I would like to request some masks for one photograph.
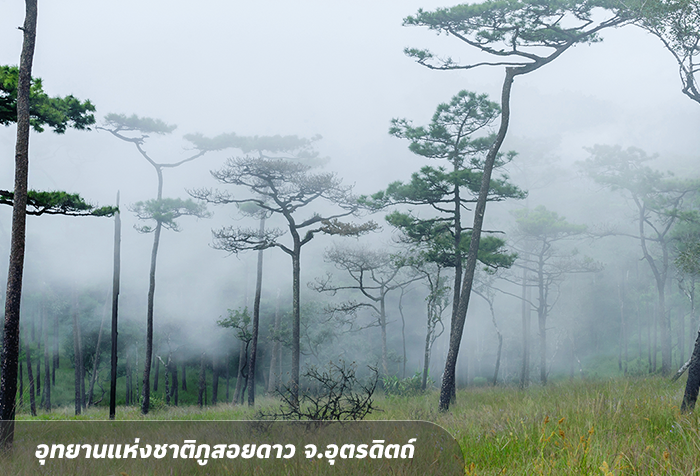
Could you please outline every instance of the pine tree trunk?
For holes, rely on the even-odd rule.
[[[125,392],[126,392],[125,397],[125,402],[126,406],[130,406],[132,403],[131,399],[132,391],[132,371],[131,354],[129,349],[126,354],[126,364],[125,387],[126,387]]]
[[[86,401],[88,407],[94,405],[93,399],[93,395],[95,383],[96,383],[99,366],[100,347],[102,338],[104,323],[106,316],[107,303],[106,301],[101,321],[93,359],[93,367]]]
[[[492,173],[496,157],[506,135],[510,114],[510,96],[513,79],[516,73],[515,68],[507,67],[503,86],[501,100],[501,124],[494,142],[485,159],[481,185],[474,212],[474,219],[470,244],[458,305],[451,327],[448,352],[441,387],[439,406],[440,411],[447,411],[456,394],[456,365],[470,298],[476,264],[481,233]]]
[[[230,354],[227,350],[225,357],[225,372],[226,372],[225,376],[226,382],[225,401],[228,402],[230,401]]]
[[[30,407],[30,411],[32,416],[37,416],[36,408],[35,389],[35,381],[32,369],[30,346],[28,343],[25,343],[25,352],[26,356],[28,373],[29,389]],[[38,373],[37,376],[41,376]]]
[[[278,290],[277,292],[275,313],[274,328],[274,334],[275,338],[272,349],[270,365],[270,375],[268,389],[268,393],[271,394],[279,390],[280,386],[281,372],[278,368],[281,363],[280,353],[281,349],[281,344],[278,339],[280,330],[281,323],[280,308],[279,303],[280,291]]]
[[[530,377],[529,373],[530,367],[530,338],[531,316],[531,307],[529,303],[529,289],[527,285],[527,270],[523,269],[521,302],[522,324],[523,352],[523,358],[520,379],[520,388],[522,389],[526,388],[529,384]]]
[[[24,390],[23,369],[23,364],[20,359],[19,366],[19,390],[16,399],[16,405],[21,406],[23,401]],[[20,354],[21,352],[21,345],[20,347]]]
[[[205,353],[203,352],[200,357],[200,365],[198,387],[198,404],[201,409],[204,405],[204,394],[206,381],[205,376],[206,376],[205,371]]]
[[[72,314],[73,324],[74,363],[74,386],[75,390],[74,401],[75,415],[80,415],[82,410],[82,399],[81,380],[82,376],[81,367],[81,350],[78,317],[77,301],[75,297],[75,291],[74,293],[74,306]]]
[[[295,243],[294,253],[292,257],[293,265],[293,306],[292,345],[292,361],[290,389],[291,404],[298,408],[299,396],[300,372],[300,276],[300,254],[301,248],[299,244]]]
[[[19,356],[20,311],[25,247],[27,188],[28,179],[30,114],[30,94],[31,74],[36,36],[37,0],[25,0],[26,11],[23,29],[23,43],[19,68],[17,92],[17,135],[15,155],[15,175],[10,252],[7,285],[5,297],[5,316],[2,352],[0,358],[1,364],[0,389],[0,449],[10,450],[14,439],[14,426]]]
[[[430,350],[432,337],[433,333],[433,329],[430,323],[431,318],[429,315],[428,324],[428,329],[426,335],[425,345],[424,350],[424,365],[422,378],[421,383],[421,389],[426,391],[427,385],[427,380],[429,372],[430,358]]]
[[[238,371],[237,373],[236,386],[234,391],[233,404],[236,405],[242,403],[243,399],[244,379],[244,369],[247,365],[247,361],[246,346],[243,341],[240,342]]]
[[[118,211],[115,215],[113,266],[113,278],[112,297],[111,320],[111,335],[110,374],[110,390],[109,419],[114,421],[116,414],[116,398],[117,376],[118,354],[118,300],[120,289],[120,258],[121,236],[121,225],[120,214]],[[118,208],[120,195],[117,191],[116,204]]]
[[[53,325],[52,348],[53,352],[52,371],[51,370],[52,375],[51,382],[52,380],[52,385],[56,386],[55,375],[56,371],[59,367],[60,362],[59,357],[59,317],[57,312],[54,315]]]
[[[212,356],[212,367],[213,371],[212,380],[212,397],[211,402],[214,407],[218,402],[218,397],[219,375],[219,369],[218,360],[216,356]]]
[[[250,362],[248,374],[250,383],[250,388],[248,394],[248,406],[255,406],[255,386],[256,366],[260,313],[261,292],[263,272],[263,250],[259,250],[257,260],[256,287],[254,302],[254,307],[252,327],[252,336],[250,354]],[[264,215],[260,220],[259,232],[261,237],[265,232],[265,220]]]
[[[172,382],[171,391],[171,395],[172,401],[174,406],[178,406],[178,394],[179,396],[178,382],[177,365],[172,361],[170,365],[171,366]]]
[[[52,377],[55,382],[55,374],[52,368],[50,372],[51,355],[49,347],[50,338],[49,336],[47,323],[45,322],[43,333],[44,347],[44,391],[42,395],[43,408],[48,412],[50,412],[52,407],[51,398],[51,383]],[[46,316],[42,303],[42,319],[46,320]]]
[[[382,360],[383,376],[389,376],[388,367],[388,357],[387,334],[387,322],[386,317],[385,300],[384,298],[385,292],[383,288],[380,291],[381,295],[380,306],[380,319],[382,351]]]
[[[404,290],[402,286],[398,306],[399,312],[401,317],[402,325],[401,334],[402,332],[402,348],[403,352],[402,361],[402,379],[406,379],[407,350],[406,343],[406,337],[405,330],[406,324],[405,317],[403,311],[403,304],[402,302],[404,294]]]
[[[143,396],[141,410],[142,414],[148,414],[150,407],[150,376],[151,364],[153,357],[153,318],[154,308],[155,282],[157,255],[162,224],[159,220],[155,229],[149,277],[149,287],[147,309],[147,322],[146,349],[143,378],[142,391]]]
[[[158,354],[154,356],[153,363],[153,367],[155,371],[154,373],[153,386],[153,392],[157,392],[158,390],[159,377],[160,369],[160,365],[158,359]]]

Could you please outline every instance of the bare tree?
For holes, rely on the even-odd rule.
[[[301,249],[319,233],[334,235],[355,236],[375,229],[377,225],[371,222],[360,225],[341,222],[341,218],[356,214],[359,207],[350,187],[342,185],[340,180],[333,173],[310,173],[310,166],[299,162],[276,158],[243,157],[228,160],[223,169],[211,172],[219,182],[245,188],[252,193],[252,197],[238,198],[227,192],[207,190],[197,190],[190,192],[193,197],[217,204],[254,204],[261,209],[284,218],[292,244],[285,244],[281,239],[285,233],[282,229],[266,229],[263,234],[254,229],[232,226],[213,231],[214,247],[232,253],[248,250],[261,250],[277,246],[292,258],[292,322],[292,354],[291,391],[298,398],[300,363],[300,291]],[[318,210],[305,218],[299,218],[300,212],[316,201],[324,201],[334,206],[336,211],[322,215]]]
[[[355,312],[361,308],[370,308],[376,313],[377,325],[381,331],[381,343],[382,376],[388,376],[387,320],[386,297],[392,291],[400,288],[408,283],[423,278],[419,276],[401,276],[402,265],[392,258],[391,254],[383,250],[376,251],[363,247],[340,247],[336,246],[326,251],[325,256],[326,261],[334,264],[337,269],[344,271],[344,275],[349,276],[351,284],[338,284],[333,282],[332,275],[328,275],[322,279],[318,279],[311,287],[319,292],[327,292],[333,295],[340,291],[349,290],[359,291],[364,298],[362,302],[352,301],[340,304],[339,308],[346,312]]]

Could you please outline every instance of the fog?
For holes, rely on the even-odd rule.
[[[224,2],[138,1],[104,2],[68,0],[40,3],[33,76],[42,78],[45,91],[52,96],[74,95],[94,102],[98,127],[108,113],[158,118],[178,127],[171,135],[149,137],[144,146],[157,163],[174,163],[191,153],[182,137],[186,133],[321,136],[315,148],[329,160],[322,170],[334,172],[358,194],[372,194],[432,163],[408,151],[408,142],[388,135],[391,118],[409,118],[417,125],[428,124],[437,106],[464,88],[499,100],[503,68],[442,72],[422,67],[403,54],[404,47],[428,48],[466,63],[479,58],[475,50],[450,37],[421,28],[401,26],[404,16],[452,4],[440,1],[350,2],[299,1]],[[676,62],[659,42],[639,28],[629,26],[604,32],[602,42],[577,46],[537,72],[514,80],[511,122],[504,149],[519,152],[506,169],[513,182],[529,193],[528,198],[487,205],[487,229],[499,230],[510,244],[517,230],[512,210],[541,205],[590,230],[634,231],[635,210],[629,200],[586,179],[576,164],[590,156],[586,149],[596,144],[634,146],[658,156],[650,166],[683,178],[698,177],[699,106],[681,94]],[[121,320],[137,329],[122,334],[142,346],[152,235],[138,233],[130,204],[156,197],[156,173],[132,145],[94,127],[92,131],[31,133],[29,188],[75,192],[94,204],[111,205],[119,190],[122,222]],[[232,330],[216,326],[228,309],[253,308],[256,252],[231,255],[211,247],[211,230],[226,225],[256,226],[254,220],[242,217],[234,206],[209,206],[211,219],[179,218],[180,232],[163,231],[158,259],[155,310],[156,341],[163,339],[169,325],[179,329],[181,352],[197,353],[216,346],[237,356],[238,343]],[[619,332],[618,285],[630,272],[642,295],[653,283],[637,242],[623,237],[587,238],[562,242],[562,250],[576,250],[602,264],[602,272],[565,276],[550,314],[548,354],[551,376],[570,374],[571,357],[565,353],[567,336],[576,335],[577,371],[592,374],[617,366]],[[96,304],[84,308],[85,321],[98,321],[111,288],[113,220],[108,218],[47,216],[28,218],[25,292],[70,302],[72,294],[93,296]],[[397,233],[385,222],[383,211],[358,217],[357,222],[375,220],[383,229],[359,238],[317,236],[302,252],[302,299],[306,322],[323,318],[323,306],[361,297],[350,292],[333,297],[308,288],[306,284],[329,273],[342,282],[343,273],[322,259],[332,244],[397,250]],[[492,376],[497,342],[488,306],[479,296],[472,296],[458,370],[460,385]],[[291,296],[291,259],[277,248],[265,251],[260,373],[268,372],[270,331],[278,298],[287,327]],[[343,327],[334,329],[316,355],[306,354],[309,364],[338,357],[376,366],[381,358],[378,327],[350,332]],[[521,301],[497,291],[494,312],[505,342],[500,381],[517,382],[522,359]],[[225,189],[209,173],[240,152],[231,149],[212,153],[164,173],[164,196],[187,198],[187,190],[211,187]],[[406,375],[422,369],[425,334],[426,286],[414,282],[403,298],[407,345]],[[23,3],[0,0],[0,64],[18,64],[22,41]],[[15,126],[0,128],[0,189],[12,189]],[[630,308],[628,320],[638,334],[629,334],[630,360],[646,356],[648,311]],[[388,353],[403,355],[398,291],[388,294]],[[0,208],[0,277],[5,283],[10,240],[11,208]],[[444,313],[445,331],[433,348],[431,378],[438,382],[445,361],[450,309]],[[674,344],[674,367],[687,352],[696,330],[686,321],[682,345]],[[669,307],[675,319],[690,312],[687,302],[674,294]],[[537,381],[537,327],[533,313],[531,379]],[[501,279],[497,287],[517,296],[520,288]],[[364,310],[357,317],[359,327],[377,320]],[[403,377],[401,357],[394,358],[389,371]],[[668,279],[668,294],[677,293],[672,272]],[[26,305],[22,317],[31,320],[32,305]],[[274,217],[269,226],[285,226]]]

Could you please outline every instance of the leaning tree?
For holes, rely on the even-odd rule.
[[[357,214],[359,207],[356,198],[352,195],[350,186],[344,186],[334,173],[312,173],[311,166],[300,162],[277,158],[242,157],[228,159],[224,167],[211,173],[220,183],[234,185],[248,190],[253,196],[237,196],[226,191],[204,190],[194,190],[190,192],[193,197],[215,204],[253,204],[275,216],[280,216],[284,219],[291,243],[281,240],[286,232],[281,229],[265,229],[262,233],[259,229],[231,226],[213,231],[214,247],[232,253],[248,250],[260,250],[277,246],[292,258],[292,357],[290,390],[292,401],[298,403],[300,364],[300,276],[302,247],[308,243],[319,233],[332,235],[355,236],[376,229],[376,224],[369,222],[360,225],[341,221],[342,218]],[[336,210],[322,214],[319,210],[321,204],[315,202],[325,202]],[[315,208],[309,215],[300,216],[309,208]]]
[[[632,15],[616,0],[562,0],[552,1],[530,0],[489,0],[478,4],[464,4],[448,8],[440,8],[432,12],[419,10],[416,15],[405,18],[404,25],[426,27],[439,33],[445,33],[493,58],[462,65],[451,58],[442,58],[425,49],[406,48],[405,52],[420,64],[434,70],[466,70],[481,66],[505,66],[505,71],[501,99],[501,124],[484,161],[483,175],[475,210],[472,237],[466,262],[459,303],[452,329],[438,408],[446,412],[455,395],[455,369],[469,302],[493,167],[507,132],[510,116],[510,100],[512,83],[516,77],[530,73],[553,61],[574,45],[600,41],[599,33],[604,29],[624,25]]]
[[[181,216],[207,217],[206,207],[190,199],[170,198],[163,198],[163,170],[171,169],[192,161],[212,151],[218,151],[235,146],[237,142],[236,134],[222,134],[213,138],[208,138],[198,134],[190,134],[183,136],[194,149],[188,157],[175,162],[156,162],[150,155],[144,146],[149,134],[167,135],[174,131],[177,126],[167,124],[161,120],[134,115],[128,116],[112,113],[104,116],[105,125],[97,128],[107,131],[120,140],[133,144],[139,153],[155,170],[158,181],[156,198],[135,203],[131,208],[138,219],[154,223],[156,226],[144,225],[136,228],[138,232],[154,234],[150,265],[147,310],[146,352],[143,379],[141,412],[147,414],[150,406],[150,373],[153,357],[153,325],[156,265],[161,232],[163,228],[179,232],[179,227],[176,221]]]

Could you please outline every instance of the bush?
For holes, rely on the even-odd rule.
[[[378,373],[376,368],[369,367],[372,374],[366,384],[361,384],[356,377],[356,363],[348,365],[340,359],[338,363],[330,362],[327,369],[320,369],[314,366],[308,368],[302,376],[302,382],[307,384],[301,385],[298,406],[294,402],[291,390],[285,387],[280,393],[283,403],[279,411],[275,413],[259,413],[260,417],[266,419],[283,419],[325,421],[336,421],[361,420],[375,409],[373,405],[373,396],[378,380]]]
[[[383,377],[383,390],[386,395],[407,396],[414,396],[423,392],[421,388],[422,379],[422,375],[421,371],[417,371],[413,376],[404,379],[400,379],[396,376]],[[429,378],[427,384],[428,387],[432,385],[432,381]]]

